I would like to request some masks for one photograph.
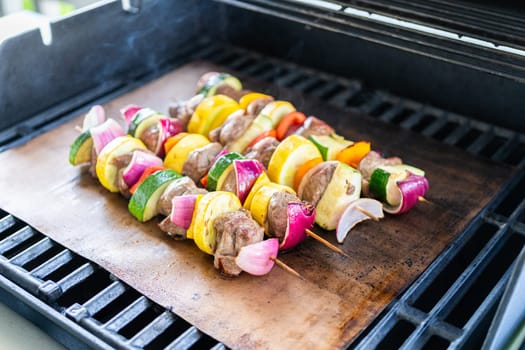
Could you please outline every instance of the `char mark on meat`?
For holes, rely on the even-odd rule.
[[[315,117],[311,116],[305,119],[305,121],[301,127],[296,131],[296,134],[307,138],[310,136],[331,135],[335,132],[333,128],[323,121]]]
[[[214,266],[227,276],[238,276],[242,271],[235,263],[235,258],[242,247],[262,241],[264,236],[264,229],[253,220],[250,213],[243,209],[236,211],[224,214],[215,219],[214,223],[214,227],[216,231],[216,246],[214,254]]]
[[[158,225],[161,230],[166,233],[173,238],[177,240],[182,240],[187,238],[186,233],[187,231],[181,227],[178,226],[171,222],[169,215],[168,217],[164,218]]]
[[[255,159],[259,160],[265,168],[267,168],[272,155],[279,144],[279,141],[273,137],[265,137],[256,143],[256,144],[246,151],[245,156],[246,158]]]
[[[275,192],[272,196],[268,205],[267,222],[268,234],[273,237],[277,237],[281,241],[284,236],[286,232],[288,221],[288,203],[293,202],[301,203],[301,200],[294,194],[286,192]]]
[[[306,173],[302,180],[305,183],[301,183],[298,193],[300,198],[310,203],[315,207],[316,207],[332,178],[337,166],[337,162],[324,162],[315,166]]]
[[[182,174],[188,176],[197,184],[203,176],[207,173],[210,167],[212,162],[215,158],[218,153],[222,150],[222,144],[215,142],[213,142],[195,150],[191,152],[183,166]]]

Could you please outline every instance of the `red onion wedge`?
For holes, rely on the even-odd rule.
[[[130,162],[123,172],[123,178],[126,183],[128,187],[132,187],[138,180],[146,168],[153,166],[162,166],[163,162],[162,159],[150,153],[139,150],[134,151]]]
[[[397,186],[400,194],[400,203],[395,206],[384,205],[384,209],[387,213],[394,214],[400,214],[408,211],[418,203],[420,197],[423,197],[426,193],[429,187],[428,180],[424,176],[416,175],[410,172],[409,171],[409,176],[404,180],[397,182]]]
[[[172,202],[172,210],[170,214],[170,219],[172,223],[186,230],[188,229],[191,223],[195,206],[197,195],[183,195],[173,197]]]
[[[106,120],[105,111],[103,107],[99,105],[94,105],[85,116],[84,118],[82,130],[84,132],[92,128],[93,127],[101,124]]]
[[[233,164],[236,177],[237,189],[236,188],[237,193],[236,194],[242,204],[243,204],[257,178],[264,172],[264,167],[261,162],[255,159],[241,159],[239,160],[234,160]]]
[[[127,106],[121,109],[120,111],[122,116],[126,123],[126,125],[128,128],[130,124],[133,117],[139,110],[143,109],[144,108],[136,105],[127,105]]]
[[[161,157],[164,157],[165,153],[164,145],[167,139],[183,131],[183,127],[182,123],[179,119],[167,118],[160,118],[158,124],[159,130],[158,139],[155,151],[156,154]]]
[[[383,204],[375,199],[367,198],[360,198],[350,203],[343,212],[339,219],[336,231],[336,235],[338,243],[343,243],[343,242],[347,235],[354,226],[363,221],[371,218],[371,216],[364,213],[364,210],[378,219],[384,217],[383,210]]]
[[[104,147],[104,146],[117,137],[122,136],[126,134],[120,125],[113,119],[109,119],[105,121],[105,122],[90,129],[91,134],[96,153],[99,154]]]
[[[241,248],[235,260],[236,264],[244,271],[252,275],[259,276],[269,273],[275,264],[274,260],[277,256],[279,248],[279,242],[277,238],[271,238],[266,240],[245,246]]]
[[[279,248],[282,250],[291,249],[304,240],[307,235],[306,230],[311,228],[315,221],[315,208],[311,205],[306,203],[290,202],[287,208],[288,215],[287,216],[287,228],[284,236]]]

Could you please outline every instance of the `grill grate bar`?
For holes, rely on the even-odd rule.
[[[241,55],[233,61],[228,64],[228,66],[232,69],[236,70],[240,70],[244,67],[248,65],[255,60],[250,56],[246,55]]]
[[[514,265],[513,263],[507,270],[502,278],[498,281],[496,285],[470,318],[463,328],[465,331],[462,338],[458,338],[458,340],[452,343],[449,349],[459,349],[463,348],[467,340],[477,328],[482,321],[485,318],[494,311],[503,294],[505,288],[512,272]]]
[[[119,281],[115,281],[86,302],[83,306],[88,311],[89,315],[94,315],[112,302],[123,294],[127,289],[126,285]]]
[[[424,113],[423,109],[422,109],[412,114],[400,124],[401,127],[405,129],[411,129],[423,119]]]
[[[91,262],[87,262],[57,282],[58,287],[59,286],[63,293],[67,292],[70,289],[74,287],[84,281],[88,278],[96,271],[96,267]]]
[[[454,145],[458,143],[471,129],[471,126],[467,123],[463,123],[459,125],[442,141],[450,145]]]
[[[25,265],[54,246],[54,244],[47,236],[41,240],[18,254],[9,260],[13,264],[19,266],[23,266]]]
[[[435,320],[434,322],[429,325],[429,330],[431,334],[436,335],[442,338],[446,339],[451,342],[459,338],[464,335],[463,330],[448,323],[439,320]]]
[[[475,141],[471,143],[471,145],[467,147],[467,151],[471,152],[472,153],[479,154],[483,148],[487,146],[493,138],[494,134],[492,130],[489,131],[484,133],[479,136]]]
[[[447,122],[446,118],[437,118],[425,128],[423,129],[421,133],[425,136],[432,137],[439,131],[447,124]]]
[[[35,233],[31,227],[25,226],[11,235],[0,241],[0,254],[4,255],[3,254],[12,249],[18,246],[29,239],[34,237]]]
[[[317,85],[321,85],[322,83],[317,77],[309,76],[307,78],[303,80],[296,84],[295,83],[294,89],[304,92],[307,92],[313,88]]]
[[[165,311],[151,322],[131,339],[130,342],[131,346],[142,348],[150,343],[157,337],[165,331],[168,327],[174,323],[176,318],[170,311]]]
[[[507,138],[504,144],[492,155],[491,159],[499,161],[502,161],[507,158],[518,145],[519,143],[519,136],[517,133],[513,133],[513,135]]]
[[[381,115],[380,114],[379,119],[385,122],[389,122],[401,113],[403,112],[404,108],[403,104],[401,103],[395,105],[391,108]]]
[[[15,219],[12,215],[9,214],[1,219],[0,220],[0,232],[2,233],[12,227],[16,224],[16,220]]]
[[[298,70],[294,70],[289,72],[283,76],[275,80],[278,85],[285,86],[290,86],[295,82],[300,80],[304,75],[303,73]]]
[[[324,100],[326,100],[328,97],[333,96],[339,91],[343,89],[341,85],[336,81],[331,81],[329,80],[324,84],[320,87],[311,92],[312,95]]]
[[[187,330],[179,337],[176,339],[165,348],[167,350],[181,350],[190,349],[194,344],[198,342],[203,335],[203,333],[193,326]]]
[[[348,102],[358,94],[361,90],[361,86],[358,84],[353,84],[341,92],[332,97],[328,102],[332,104],[333,105],[343,108],[347,108],[348,106]]]
[[[149,300],[145,296],[141,296],[127,307],[115,316],[104,325],[104,328],[110,331],[114,332],[118,332],[134,319],[152,305]]]
[[[436,304],[429,313],[429,319],[431,320],[435,318],[440,319],[447,316],[447,315],[471,287],[474,282],[478,280],[489,263],[493,260],[495,256],[500,250],[506,240],[510,237],[511,233],[509,229],[512,222],[514,222],[525,209],[525,201],[524,199],[509,218],[508,223],[502,226],[485,246],[478,255],[456,280],[449,289]],[[428,323],[425,322],[418,325],[415,331],[409,337],[403,345],[403,348],[407,349],[418,348],[421,343],[426,337]]]
[[[219,343],[217,344],[209,350],[224,350],[228,349],[221,343]]]
[[[373,111],[378,109],[381,105],[385,103],[383,96],[380,95],[382,94],[377,93],[373,95],[371,99],[370,99],[359,107],[360,111],[366,114],[373,114]]]
[[[73,253],[68,249],[62,251],[44,263],[34,269],[30,272],[32,276],[36,278],[43,279],[58,269],[70,262],[74,257]]]

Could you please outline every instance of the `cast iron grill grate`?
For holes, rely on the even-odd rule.
[[[205,43],[191,50],[192,54],[168,67],[159,74],[194,59],[205,59],[237,71],[244,75],[303,92],[346,110],[365,113],[384,122],[398,125],[462,149],[518,167],[518,173],[513,179],[470,224],[467,228],[413,284],[408,290],[397,298],[350,347],[359,349],[384,348],[478,348],[483,339],[479,334],[485,334],[500,299],[513,262],[525,242],[525,201],[522,195],[525,189],[525,135],[434,108],[420,103],[368,88],[359,81],[340,78],[233,47]],[[53,241],[3,210],[0,214],[0,273],[52,307],[53,311],[62,316],[64,324],[71,322],[80,326],[110,346],[121,348],[220,349],[224,346],[167,310],[154,303],[104,270]],[[136,80],[104,97],[105,101],[113,95],[120,94],[153,78],[153,76]],[[36,130],[23,136],[31,138],[42,131]]]

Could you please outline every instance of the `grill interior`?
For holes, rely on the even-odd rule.
[[[205,44],[198,52],[193,48],[187,60],[202,59],[209,60],[255,78],[315,96],[341,108],[366,113],[374,118],[406,128],[476,154],[519,167],[519,174],[487,208],[478,215],[461,235],[420,277],[406,292],[393,302],[373,324],[350,346],[357,349],[420,348],[438,349],[453,348],[479,348],[488,328],[509,276],[512,265],[525,241],[525,202],[522,195],[525,189],[525,139],[523,134],[470,119],[381,91],[371,89],[358,80],[344,79],[230,46]],[[147,349],[165,348],[220,349],[224,346],[167,310],[162,308],[94,264],[66,249],[6,212],[2,212],[0,249],[2,274],[50,305],[54,311],[64,316],[63,322],[75,322],[101,339],[108,345],[123,348],[143,347]],[[20,141],[16,140],[5,144],[7,148]]]
[[[431,349],[480,348],[506,284],[513,264],[525,240],[525,134],[514,128],[491,122],[477,115],[460,115],[461,108],[441,109],[430,103],[417,102],[432,100],[401,97],[419,95],[391,89],[388,80],[382,85],[373,79],[363,80],[356,71],[355,77],[336,74],[320,65],[277,55],[270,49],[257,52],[249,44],[234,46],[228,42],[205,39],[178,46],[176,55],[153,69],[93,88],[4,129],[0,134],[0,151],[17,146],[79,114],[87,105],[106,102],[187,62],[202,59],[222,65],[248,76],[315,96],[342,109],[367,114],[371,117],[422,134],[471,153],[516,167],[518,173],[431,266],[370,325],[350,347],[358,349],[420,348]],[[224,345],[203,333],[169,311],[162,308],[96,265],[51,240],[12,215],[0,210],[0,279],[0,288],[13,290],[12,281],[30,296],[22,301],[20,294],[12,296],[0,294],[3,300],[28,316],[40,301],[45,303],[37,312],[44,317],[40,325],[55,335],[66,329],[72,337],[55,337],[71,348],[109,347],[158,349],[224,349]],[[272,4],[267,1],[248,1],[237,4],[244,8],[255,6],[269,12],[279,9],[284,14],[294,14],[299,22],[310,21],[313,16],[318,19],[317,24],[334,31],[341,25],[339,17],[349,16],[344,7],[349,5],[423,23],[449,27],[451,21],[459,31],[487,37],[503,45],[511,44],[519,48],[523,47],[521,32],[504,30],[508,23],[518,23],[511,14],[499,14],[502,20],[495,23],[485,10],[477,14],[485,19],[474,26],[465,8],[447,1],[417,2],[397,1],[359,1],[350,2],[331,2],[341,6],[335,15],[333,10],[320,10],[312,14],[311,8],[293,1]],[[499,62],[492,67],[505,65],[507,74],[521,72],[522,60],[511,56],[507,62]],[[45,323],[46,318],[55,320],[53,327]],[[437,12],[428,10],[429,3],[438,8]],[[455,17],[444,16],[454,11]]]

